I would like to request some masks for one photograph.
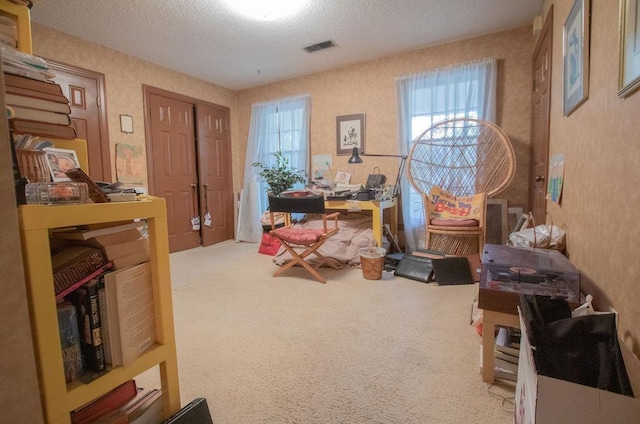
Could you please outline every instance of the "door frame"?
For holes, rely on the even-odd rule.
[[[539,34],[534,47],[532,55],[532,83],[536,84],[535,67],[535,59],[543,45],[543,42],[546,36],[550,36],[549,59],[549,77],[548,75],[549,90],[547,112],[547,124],[545,130],[545,139],[546,145],[544,148],[546,152],[546,164],[548,169],[549,155],[550,129],[551,95],[552,73],[553,31],[553,6],[552,4],[545,18],[542,29]],[[530,153],[529,172],[529,210],[534,212],[535,194],[534,186],[536,177],[535,164],[536,156],[534,155],[535,141],[533,136],[536,125],[534,110],[534,97],[532,93],[531,104]],[[545,215],[541,217],[533,217],[538,221],[544,223],[546,217],[547,205],[546,197],[545,196],[544,207]],[[543,184],[547,185],[546,178]],[[536,89],[533,85],[531,89]]]
[[[96,101],[99,109],[99,128],[101,143],[100,147],[103,176],[105,181],[113,181],[112,177],[111,156],[111,150],[108,127],[106,99],[105,75],[101,73],[87,69],[63,63],[52,59],[44,58],[49,68],[55,73],[56,70],[86,78],[95,79],[97,82],[97,97]]]

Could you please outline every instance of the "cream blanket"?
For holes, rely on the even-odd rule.
[[[360,262],[359,250],[360,248],[374,245],[372,229],[372,219],[370,215],[361,213],[350,213],[346,214],[341,214],[338,219],[339,232],[328,239],[318,250],[323,255],[328,258],[335,268],[358,265]],[[286,250],[283,245],[273,259],[274,263],[281,266],[291,260],[291,256]],[[294,228],[298,227],[307,228],[322,228],[322,219],[310,219],[294,225]],[[307,262],[315,266],[318,262],[318,258],[314,254],[306,258]],[[333,222],[329,220],[328,225],[332,229]]]

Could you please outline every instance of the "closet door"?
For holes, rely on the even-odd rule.
[[[199,216],[198,191],[193,113],[193,107],[191,103],[149,92],[148,100],[149,120],[151,143],[146,146],[151,148],[147,158],[152,160],[148,167],[151,194],[166,199],[169,242],[170,252],[192,248],[200,245],[200,233],[192,218]]]
[[[208,104],[198,103],[196,107],[198,148],[198,168],[200,187],[200,209],[202,245],[206,246],[233,238],[234,223],[233,212],[233,202],[229,116],[229,108]]]

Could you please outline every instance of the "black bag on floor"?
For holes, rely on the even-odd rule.
[[[571,311],[566,301],[533,295],[520,295],[520,306],[531,344],[534,348],[533,354],[538,374],[617,393],[633,397],[633,393],[618,342],[615,319],[615,314],[597,314],[571,318]]]

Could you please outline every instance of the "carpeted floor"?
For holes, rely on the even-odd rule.
[[[469,324],[470,308],[477,291],[477,285],[439,286],[417,282],[384,273],[382,281],[365,280],[360,269],[320,270],[327,278],[327,284],[320,284],[301,268],[291,269],[275,279],[271,275],[275,268],[271,258],[257,253],[258,244],[228,242],[171,254],[174,313],[182,404],[196,397],[206,397],[215,424],[290,423],[466,423],[511,423],[513,404],[501,398],[514,396],[513,386],[484,384],[479,373],[480,337]],[[139,385],[158,386],[157,370],[153,370],[136,378]]]

